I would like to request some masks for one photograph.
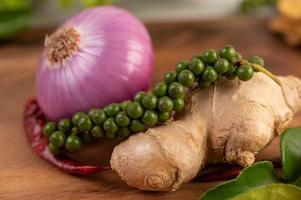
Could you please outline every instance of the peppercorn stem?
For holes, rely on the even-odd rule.
[[[279,79],[273,74],[265,68],[262,66],[258,64],[252,63],[250,63],[255,71],[261,72],[265,74],[269,77],[279,85],[281,86],[281,83]],[[241,64],[248,62],[247,60],[243,60],[242,62],[241,60]]]

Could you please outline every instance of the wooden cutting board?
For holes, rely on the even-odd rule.
[[[175,192],[166,193],[152,192],[144,192],[131,188],[121,181],[115,172],[106,172],[90,177],[71,176],[61,172],[31,153],[25,139],[22,124],[22,115],[23,105],[27,98],[35,94],[35,75],[39,54],[42,48],[45,31],[32,31],[12,43],[5,43],[0,45],[0,152],[0,199],[25,199],[36,200],[71,199],[124,200],[129,199],[134,200],[175,199],[179,200],[198,199],[200,194],[218,183],[188,183]],[[294,74],[301,77],[301,50],[289,48],[279,37],[272,34],[267,27],[268,18],[250,17],[235,17],[218,21],[214,21],[148,24],[148,28],[154,41],[155,61],[155,68],[154,81],[161,80],[163,72],[174,68],[176,62],[182,59],[189,59],[192,54],[200,52],[207,48],[219,48],[226,44],[232,44],[245,56],[256,54],[263,56],[266,61],[266,65],[276,74]],[[293,125],[301,125],[301,115],[295,118]]]

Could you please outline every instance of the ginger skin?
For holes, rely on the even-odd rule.
[[[195,89],[188,100],[184,111],[176,116],[176,120],[165,125],[149,129],[146,133],[141,133],[134,135],[114,148],[110,163],[113,170],[115,170],[128,185],[144,190],[157,191],[172,191],[194,178],[201,169],[208,163],[236,163],[244,167],[252,165],[255,160],[255,155],[270,143],[274,137],[280,134],[287,128],[295,113],[301,109],[301,80],[293,76],[279,77],[281,86],[264,74],[258,71],[250,81],[243,82],[236,79],[232,81],[224,80],[219,81],[214,85],[206,89]]]

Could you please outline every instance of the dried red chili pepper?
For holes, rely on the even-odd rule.
[[[73,174],[82,175],[86,175],[96,173],[104,170],[108,170],[111,168],[108,166],[95,166],[85,165],[77,162],[69,158],[65,157],[56,157],[52,155],[49,151],[47,146],[48,142],[46,137],[43,134],[43,127],[46,121],[45,117],[42,112],[35,98],[33,98],[27,102],[25,106],[24,116],[24,125],[27,139],[31,147],[33,152],[38,155],[42,158],[61,170],[66,173]]]
[[[237,165],[223,164],[217,164],[219,165],[214,165],[213,170],[206,172],[194,179],[194,181],[199,182],[200,182],[219,181],[232,179],[239,175],[242,169],[243,168]]]

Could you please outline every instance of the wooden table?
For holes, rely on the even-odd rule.
[[[124,200],[129,199],[167,199],[198,199],[200,194],[217,183],[191,183],[184,185],[179,191],[167,193],[142,192],[128,186],[113,172],[107,172],[89,177],[82,177],[72,176],[62,173],[36,156],[32,154],[25,139],[22,124],[22,115],[23,105],[27,98],[35,94],[35,75],[39,54],[42,48],[43,36],[40,32],[32,32],[14,42],[1,44],[0,49],[0,106],[1,110],[0,119],[0,199],[28,199],[32,200],[39,199],[45,200],[62,199],[95,199],[99,200],[112,199]],[[147,25],[154,41],[155,59],[155,70],[154,81],[160,80],[164,72],[169,69],[173,69],[176,62],[182,59],[189,59],[192,54],[202,51],[206,48],[219,48],[226,44],[232,44],[244,55],[258,54],[265,58],[267,66],[276,74],[294,74],[301,77],[301,53],[300,49],[288,48],[280,38],[272,34],[267,28],[267,20],[256,17],[238,17],[231,19],[225,19],[221,21],[179,23],[151,24]],[[300,116],[293,121],[296,126],[301,120]]]

